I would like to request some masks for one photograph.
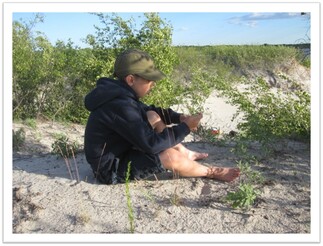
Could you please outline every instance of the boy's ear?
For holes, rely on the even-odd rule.
[[[134,84],[134,76],[132,75],[127,75],[124,80],[125,80],[128,85],[131,86]]]

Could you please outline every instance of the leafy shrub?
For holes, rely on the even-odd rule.
[[[240,184],[238,188],[238,191],[234,192],[228,192],[228,193],[225,199],[231,204],[233,208],[242,208],[247,209],[251,207],[254,203],[259,193],[251,184],[246,183],[244,184]]]
[[[181,62],[178,66],[178,68],[186,73],[191,70],[189,69],[193,64],[203,69],[210,74],[214,74],[214,70],[218,76],[232,75],[240,76],[251,70],[260,70],[265,71],[274,69],[276,64],[282,64],[288,61],[297,59],[299,54],[298,49],[286,46],[264,45],[219,45],[215,46],[194,46],[176,47],[176,51]]]
[[[305,67],[310,68],[311,66],[311,61],[310,57],[306,57],[305,59],[301,60],[301,64]]]
[[[31,119],[29,118],[24,121],[26,125],[32,128],[32,129],[36,129],[37,125],[36,120],[35,119]]]
[[[13,24],[13,113],[15,119],[35,118],[42,116],[54,120],[65,120],[80,123],[86,122],[89,113],[84,106],[84,95],[94,88],[97,79],[103,76],[108,77],[112,76],[114,60],[121,51],[130,48],[139,48],[151,54],[159,68],[167,75],[171,75],[174,66],[178,61],[172,45],[172,28],[170,24],[159,17],[157,13],[145,13],[141,27],[137,28],[133,19],[129,20],[124,20],[116,14],[108,15],[97,13],[102,25],[97,27],[96,35],[88,35],[86,41],[92,48],[81,49],[77,47],[70,41],[66,43],[58,40],[54,46],[49,41],[45,35],[34,30],[37,23],[45,21],[42,15],[38,15],[29,23],[23,23],[16,20]],[[147,104],[156,103],[166,107],[178,102],[177,96],[180,92],[169,76],[158,83],[150,95],[144,99]]]
[[[19,150],[23,145],[25,141],[25,132],[23,128],[20,128],[20,129],[16,131],[12,130],[13,136],[13,149],[15,150]]]
[[[240,85],[245,87],[245,91],[240,91],[237,87],[220,78],[204,75],[208,81],[213,81],[216,89],[222,92],[222,94],[228,97],[230,103],[238,107],[238,112],[236,116],[240,113],[243,113],[243,120],[238,124],[238,128],[245,139],[258,141],[264,144],[269,144],[278,139],[290,138],[299,140],[310,141],[310,95],[299,87],[295,81],[293,87],[296,89],[283,92],[282,90],[273,91],[267,83],[261,77],[254,81],[249,81],[242,78]]]
[[[276,46],[234,46],[172,47],[172,35],[173,29],[170,23],[161,19],[157,13],[145,13],[142,23],[138,24],[133,19],[125,20],[116,14],[106,15],[97,12],[101,25],[96,27],[96,35],[87,35],[86,42],[91,48],[81,49],[77,47],[70,41],[66,43],[58,40],[53,46],[44,34],[34,30],[37,23],[45,21],[42,15],[38,15],[29,23],[13,21],[13,114],[15,119],[36,118],[41,115],[53,120],[66,120],[79,123],[85,123],[89,114],[83,104],[84,95],[94,88],[96,80],[102,76],[110,77],[112,74],[114,61],[117,55],[122,51],[129,48],[138,48],[148,52],[154,57],[156,64],[168,77],[158,83],[150,95],[143,99],[148,104],[158,104],[163,107],[184,103],[191,107],[189,111],[193,112],[201,110],[201,106],[215,85],[222,81],[232,81],[249,69],[271,69],[278,63],[297,59],[297,51],[294,47]],[[298,130],[304,129],[303,135],[308,131],[301,125]],[[238,100],[238,95],[231,96]],[[306,101],[306,95],[301,97]],[[242,111],[248,109],[241,107]],[[302,113],[303,118],[308,117]],[[173,72],[176,65],[177,71]],[[241,96],[240,100],[245,100]]]
[[[240,160],[237,164],[238,168],[240,169],[241,175],[244,175],[245,177],[245,181],[243,181],[243,183],[256,184],[263,183],[265,180],[261,173],[252,169],[250,165],[249,161],[244,161]]]
[[[184,86],[181,96],[181,101],[183,105],[187,108],[190,114],[194,114],[196,113],[203,112],[203,108],[205,100],[206,100],[212,91],[214,87],[214,85],[207,80],[205,80],[203,76],[200,75],[203,74],[203,73],[201,69],[195,68],[193,74],[192,72],[192,77],[191,82]]]
[[[240,97],[239,107],[246,115],[246,122],[240,123],[238,127],[245,132],[248,137],[261,142],[267,142],[267,140],[272,140],[286,138],[291,138],[301,140],[310,140],[310,97],[308,93],[304,91],[298,90],[294,92],[291,91],[283,93],[280,91],[273,93],[263,79],[259,78],[254,86],[251,87],[251,91],[249,95],[258,95],[253,102],[251,98]]]
[[[124,20],[116,14],[109,14],[97,13],[102,26],[96,26],[96,36],[90,35],[87,37],[87,41],[92,47],[97,64],[107,64],[106,59],[113,60],[104,69],[98,69],[102,72],[96,75],[111,77],[113,72],[113,67],[114,61],[118,54],[127,49],[132,48],[137,48],[149,53],[154,59],[156,66],[167,75],[171,75],[175,64],[178,62],[176,54],[172,45],[172,26],[167,22],[161,19],[157,13],[144,13],[144,19],[140,27],[136,27],[135,19]],[[177,88],[169,76],[158,82],[151,93],[143,99],[147,104],[153,104],[158,103],[160,106],[167,107],[177,102],[177,95],[179,95]]]
[[[29,23],[23,23],[16,21],[13,24],[13,115],[15,119],[34,119],[41,116],[51,119],[73,120],[78,122],[87,117],[83,114],[78,112],[78,108],[83,107],[83,94],[87,85],[85,82],[89,77],[83,76],[83,71],[88,67],[87,63],[89,59],[88,50],[81,50],[73,46],[72,42],[65,43],[59,40],[54,47],[44,34],[34,30],[36,24],[43,21],[42,15],[36,15],[34,20]],[[82,110],[86,113],[85,109]]]
[[[65,158],[67,158],[72,155],[78,152],[79,146],[76,142],[71,142],[66,135],[62,134],[60,134],[56,136],[56,139],[52,145],[52,153],[61,156]]]
[[[260,190],[259,190],[254,187],[258,184],[262,184],[265,180],[261,173],[252,169],[248,161],[244,161],[240,160],[237,164],[237,166],[240,170],[240,174],[238,190],[234,192],[230,192],[226,195],[225,200],[231,204],[233,208],[237,208],[248,209],[253,205],[257,197],[261,194]]]

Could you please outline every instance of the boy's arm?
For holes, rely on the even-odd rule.
[[[160,107],[156,107],[153,105],[149,105],[151,106],[144,105],[145,111],[152,110],[156,112],[161,118],[166,125],[174,124],[178,124],[181,123],[181,115],[184,115],[182,114],[174,111],[170,108],[164,109]]]
[[[126,139],[133,145],[144,152],[153,153],[155,154],[174,146],[183,141],[186,136],[191,132],[187,124],[181,123],[177,125],[170,128],[166,128],[160,133],[156,133],[150,125],[150,124],[143,119],[140,113],[140,109],[133,105],[128,105],[124,107],[115,108],[116,113],[113,118],[113,123],[108,127],[111,127],[119,134]]]

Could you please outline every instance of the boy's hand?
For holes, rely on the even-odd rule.
[[[198,114],[189,116],[185,115],[181,115],[180,119],[182,123],[183,122],[186,123],[191,131],[196,131],[199,123],[203,116],[202,113],[200,113]]]

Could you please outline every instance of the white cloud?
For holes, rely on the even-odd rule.
[[[293,18],[297,18],[302,16],[302,13],[294,12],[293,13],[287,12],[281,12],[279,13],[275,12],[271,13],[267,13],[253,12],[255,13],[251,13],[241,16],[233,17],[228,20],[229,25],[230,24],[241,25],[251,27],[256,27],[259,21],[271,20],[286,19]]]

